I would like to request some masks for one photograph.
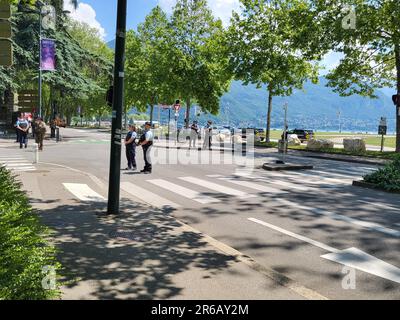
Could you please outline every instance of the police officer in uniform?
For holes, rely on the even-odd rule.
[[[152,171],[151,150],[153,145],[153,141],[154,137],[150,127],[152,127],[150,122],[146,122],[145,127],[145,131],[142,135],[139,142],[139,145],[142,146],[144,155],[145,167],[141,172],[142,173],[146,174],[150,174],[153,172]]]
[[[126,152],[126,159],[127,157],[128,166],[125,170],[131,170],[135,171],[137,169],[136,160],[136,141],[137,137],[136,128],[134,125],[129,125],[129,132],[128,132],[125,140]]]

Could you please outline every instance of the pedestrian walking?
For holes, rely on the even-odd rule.
[[[212,121],[208,121],[208,122],[205,128],[205,138],[203,148],[204,150],[208,149],[211,150],[212,148],[212,129],[213,131],[212,124],[213,124]]]
[[[126,136],[125,141],[126,152],[126,156],[128,164],[126,170],[133,170],[133,171],[137,170],[136,157],[136,142],[137,136],[136,127],[130,123],[129,127],[129,131]]]
[[[198,122],[196,121],[194,121],[191,127],[190,139],[189,144],[189,148],[190,150],[193,144],[193,148],[196,148],[197,144],[198,135],[199,133],[199,129]]]
[[[27,148],[28,142],[28,140],[29,122],[25,117],[17,121],[17,128],[19,131],[19,137],[20,149],[22,149],[24,145],[26,149]]]
[[[33,129],[35,136],[35,141],[38,145],[39,147],[39,151],[43,151],[43,143],[47,129],[46,130],[46,126],[41,117],[38,117],[35,122],[35,127],[34,125]]]
[[[152,167],[151,152],[153,144],[153,140],[154,138],[153,133],[151,130],[151,124],[150,122],[146,122],[145,126],[145,130],[140,139],[139,144],[143,149],[144,156],[145,166],[141,173],[147,174],[151,174],[152,172]]]

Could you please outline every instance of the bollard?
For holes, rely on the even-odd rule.
[[[59,142],[60,140],[60,128],[58,127],[56,127],[56,142]]]
[[[39,144],[35,143],[34,146],[34,164],[38,164],[39,162]]]

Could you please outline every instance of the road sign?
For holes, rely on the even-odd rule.
[[[387,126],[379,126],[379,133],[377,134],[382,135],[387,135]]]
[[[11,40],[7,39],[0,39],[0,66],[5,66],[7,67],[12,66],[13,62],[13,57],[12,44]]]
[[[9,1],[0,0],[0,66],[4,66],[8,67],[13,65],[13,57],[11,37],[11,24],[9,20],[8,20],[11,16],[11,7]]]
[[[38,92],[34,90],[24,90],[18,92],[18,106],[24,108],[29,108],[31,109],[37,107],[39,104]]]
[[[43,14],[42,25],[43,29],[47,30],[50,29],[54,30],[56,26],[56,12],[54,7],[50,5],[46,5],[42,7],[42,16]]]
[[[12,31],[10,22],[7,20],[0,20],[0,38],[11,38],[11,33]]]
[[[387,126],[387,118],[383,117],[381,117],[380,124],[380,126]]]
[[[9,1],[0,0],[0,19],[9,19],[11,16],[11,7]]]

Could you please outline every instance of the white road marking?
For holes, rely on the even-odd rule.
[[[201,194],[200,192],[189,189],[173,183],[160,179],[159,179],[147,181],[159,187],[167,190],[171,192],[176,193],[180,196],[194,201],[202,204],[206,204],[217,203],[221,201],[217,199],[206,195]]]
[[[332,247],[326,245],[322,243],[303,236],[294,233],[284,229],[265,222],[254,218],[249,218],[248,220],[253,222],[264,226],[279,232],[287,235],[293,238],[297,239],[315,246],[332,253],[338,252],[340,251]]]
[[[217,174],[213,175],[207,175],[207,177],[212,178],[221,178],[224,176]]]
[[[18,163],[6,164],[6,167],[14,168],[32,166],[32,164],[28,162],[24,163]]]
[[[375,276],[393,281],[400,284],[400,269],[366,253],[356,248],[351,248],[346,250],[321,256],[322,258],[345,265],[349,267],[353,268],[375,275]]]
[[[180,179],[187,182],[212,190],[225,194],[238,197],[241,198],[253,198],[257,196],[255,195],[249,194],[238,190],[227,187],[214,183],[204,180],[193,177],[182,177],[178,179]]]
[[[362,200],[358,200],[358,202],[374,206],[384,209],[389,210],[400,211],[400,209],[398,208],[383,204],[379,203],[367,202],[369,201]]]
[[[122,182],[121,185],[121,189],[130,194],[157,208],[171,207],[172,208],[178,208],[181,206],[145,189],[142,188],[132,183],[128,182]]]
[[[395,282],[400,283],[400,269],[368,254],[356,248],[352,248],[342,251],[326,245],[322,243],[300,235],[276,226],[254,218],[249,218],[248,220],[276,231],[296,239],[310,244],[331,253],[321,256],[321,258],[329,260],[376,276],[382,278],[390,280]]]
[[[80,200],[82,201],[95,202],[102,202],[106,200],[104,197],[97,193],[93,190],[86,184],[64,183],[63,182],[64,187],[71,193]]]
[[[252,189],[266,193],[277,194],[284,194],[289,192],[282,190],[268,186],[266,186],[246,181],[236,180],[232,178],[219,178],[219,180],[226,181],[247,188]]]
[[[305,206],[295,202],[291,202],[284,199],[277,199],[275,200],[286,206],[295,207],[295,208],[315,213],[316,214],[329,217],[335,220],[348,222],[366,229],[375,231],[387,234],[394,237],[400,237],[400,231],[399,231],[385,227],[377,223],[370,222],[358,220],[350,217],[338,214],[332,212],[317,208]]]

